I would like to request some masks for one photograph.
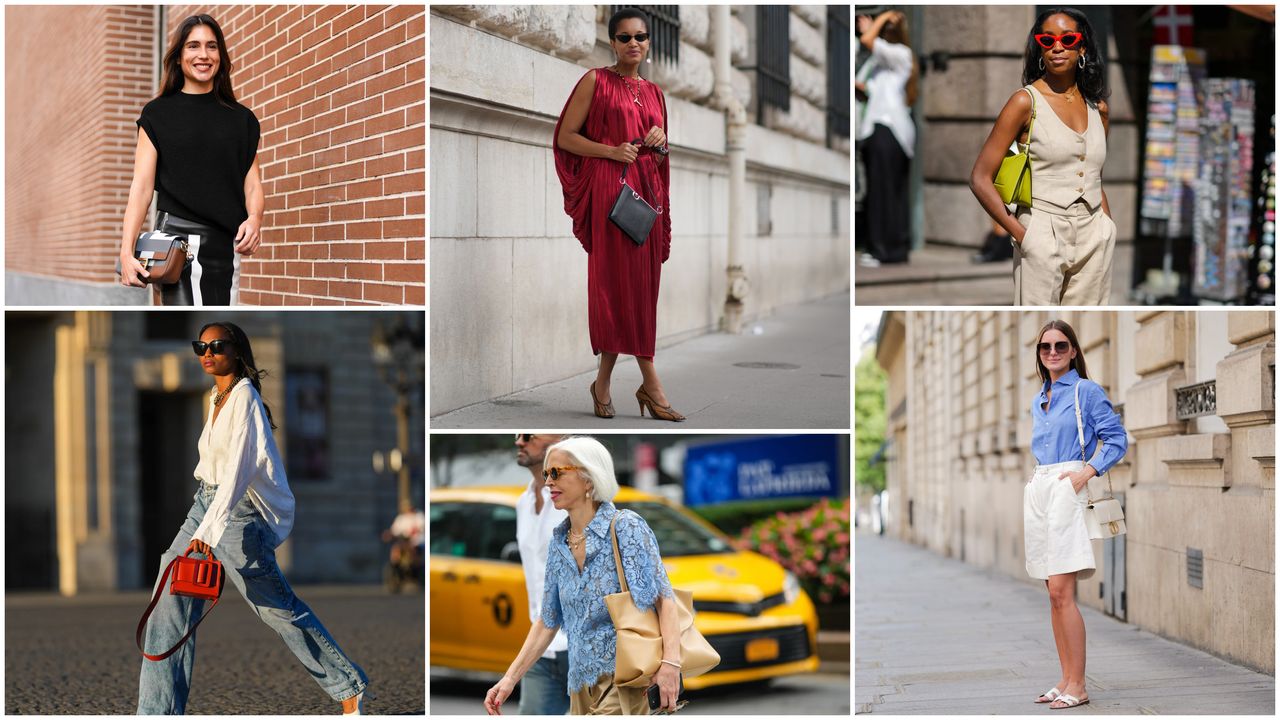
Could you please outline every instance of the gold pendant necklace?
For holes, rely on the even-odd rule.
[[[576,550],[584,544],[585,540],[585,532],[581,533],[574,533],[571,529],[566,538],[566,542],[571,550]]]

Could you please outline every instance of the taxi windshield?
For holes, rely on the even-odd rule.
[[[661,556],[665,558],[683,556],[729,553],[736,552],[728,543],[679,511],[659,502],[634,501],[617,503],[618,507],[632,510],[641,516],[652,529],[658,541]]]

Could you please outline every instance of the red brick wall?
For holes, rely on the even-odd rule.
[[[242,268],[241,299],[248,304],[425,304],[425,8],[421,6],[172,6],[166,10],[169,34],[190,14],[209,13],[222,25],[234,67],[232,78],[239,101],[254,111],[263,127],[259,158],[267,201],[263,246]]]
[[[5,263],[8,270],[86,281],[110,282],[121,237],[122,220],[132,174],[138,112],[154,93],[153,61],[154,11],[149,7],[118,6],[6,6],[5,231]]]

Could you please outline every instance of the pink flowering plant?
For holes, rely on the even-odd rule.
[[[850,595],[850,504],[845,500],[825,499],[802,511],[788,514],[780,512],[745,528],[736,542],[739,548],[756,552],[772,559],[794,574],[811,598],[822,604],[830,604],[840,601],[847,602]]]

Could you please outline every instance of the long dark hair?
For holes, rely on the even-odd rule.
[[[1083,351],[1080,346],[1073,328],[1064,321],[1055,319],[1050,321],[1043,326],[1037,335],[1036,345],[1042,341],[1044,334],[1051,329],[1058,330],[1066,336],[1072,347],[1076,352],[1076,356],[1071,360],[1070,368],[1076,371],[1081,379],[1088,379]],[[1040,359],[1038,348],[1034,348],[1036,356],[1037,370],[1042,382],[1048,382],[1050,378],[1049,372]]]
[[[1076,71],[1076,84],[1082,97],[1091,105],[1096,107],[1099,101],[1107,99],[1110,95],[1105,65],[1105,54],[1100,48],[1089,20],[1083,13],[1073,8],[1060,7],[1045,10],[1038,15],[1026,38],[1022,84],[1027,86],[1047,73],[1039,65],[1044,50],[1035,40],[1034,35],[1043,32],[1043,24],[1051,15],[1064,14],[1075,22],[1082,38],[1079,50],[1084,52],[1086,64],[1084,68]]]
[[[238,377],[247,377],[261,398],[262,392],[260,379],[268,374],[265,370],[260,370],[256,366],[248,337],[240,327],[228,321],[217,321],[204,324],[199,333],[200,338],[210,327],[217,327],[223,329],[230,335],[237,359],[239,360]],[[274,423],[271,411],[265,400],[261,400],[270,425],[273,430],[277,427]]]
[[[175,33],[173,42],[166,53],[163,62],[164,72],[160,95],[161,97],[180,92],[186,80],[181,65],[183,47],[193,29],[198,25],[208,26],[214,34],[218,44],[219,66],[213,80],[213,91],[215,98],[228,107],[234,106],[237,102],[231,81],[232,63],[227,50],[224,34],[220,26],[212,16],[205,14],[188,16],[178,28]]]

